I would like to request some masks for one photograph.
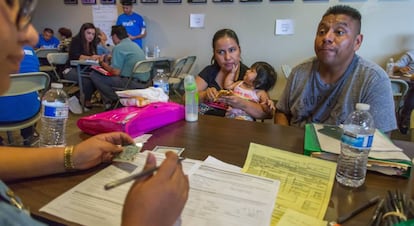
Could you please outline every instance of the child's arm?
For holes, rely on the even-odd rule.
[[[262,90],[259,90],[257,93],[258,96],[260,101],[260,104],[263,104],[267,106],[273,111],[276,109],[275,106],[274,101],[270,99],[266,91]]]
[[[225,88],[223,89],[232,90],[234,87],[234,82],[236,75],[236,73],[238,69],[238,65],[233,65],[233,67],[231,71],[226,75],[223,86]]]

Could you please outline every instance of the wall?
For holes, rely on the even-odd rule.
[[[280,64],[287,64],[294,65],[305,59],[314,55],[313,48],[313,43],[316,27],[322,15],[329,6],[339,4],[348,4],[360,10],[362,17],[362,32],[365,38],[358,54],[383,66],[390,56],[398,57],[404,51],[414,48],[414,0],[354,0],[306,1],[299,0],[280,2],[270,2],[266,0],[256,3],[241,3],[237,0],[232,3],[214,3],[210,0],[205,4],[190,4],[185,0],[180,4],[167,4],[159,0],[159,4],[143,4],[138,0],[133,9],[146,19],[148,34],[144,43],[149,46],[159,45],[161,49],[161,55],[178,57],[191,54],[198,57],[193,73],[197,74],[205,66],[209,64],[212,54],[211,39],[216,30],[226,27],[235,30],[239,37],[242,50],[242,58],[245,64],[250,65],[255,61],[262,60],[269,62],[277,69],[278,75],[277,85],[270,93],[272,98],[277,99],[282,91],[286,81],[280,69]],[[63,26],[69,27],[76,35],[82,23],[92,21],[91,5],[64,5],[62,0],[40,0],[33,22],[36,28],[40,31],[47,26],[56,30]],[[275,19],[293,19],[295,24],[295,35],[283,36],[275,36]],[[189,17],[190,13],[202,13],[206,15],[204,29],[189,29]],[[117,11],[121,12],[120,6]]]

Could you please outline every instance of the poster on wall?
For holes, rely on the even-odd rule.
[[[82,4],[96,4],[96,0],[81,0]]]
[[[110,37],[112,24],[113,26],[116,22],[117,18],[117,9],[116,5],[110,4],[102,4],[98,5],[93,5],[92,10],[93,22],[95,26],[105,33],[108,38],[107,43],[108,44],[113,46],[114,45],[111,38]]]
[[[78,0],[64,0],[64,4],[78,4]]]

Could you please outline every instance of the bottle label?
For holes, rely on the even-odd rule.
[[[169,92],[169,85],[170,84],[166,83],[155,82],[153,85],[153,87],[158,88],[162,88],[164,92],[164,93],[168,94]]]
[[[341,136],[341,140],[342,142],[347,144],[354,148],[370,148],[372,145],[373,139],[373,135],[362,135],[354,134],[345,131],[343,135]]]
[[[51,106],[44,105],[44,112],[43,116],[49,118],[61,118],[63,119],[68,118],[68,107],[66,106],[59,107]]]

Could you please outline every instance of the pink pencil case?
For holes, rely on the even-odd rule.
[[[184,106],[173,102],[157,102],[141,107],[129,106],[84,117],[80,118],[77,122],[77,126],[86,133],[94,135],[101,133],[119,131],[125,132],[131,136],[135,137],[145,133],[180,120],[184,119],[185,115],[185,111]]]

